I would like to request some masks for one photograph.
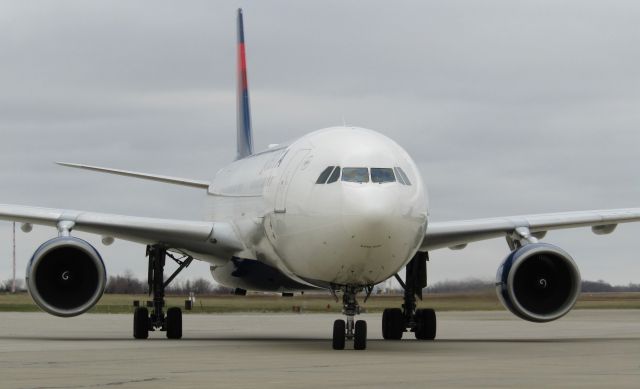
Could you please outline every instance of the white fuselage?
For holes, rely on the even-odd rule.
[[[394,141],[374,131],[351,127],[334,127],[313,132],[287,145],[280,145],[237,161],[218,171],[208,192],[207,201],[207,218],[211,220],[226,220],[232,222],[246,249],[241,253],[243,259],[253,259],[278,269],[289,277],[301,283],[320,286],[330,283],[344,285],[371,285],[385,280],[394,274],[411,259],[420,245],[427,225],[427,206],[426,191],[416,166],[407,153]],[[317,183],[322,172],[330,166],[340,166],[344,177],[330,183]],[[348,181],[345,168],[367,168],[367,182]],[[380,183],[372,182],[374,172],[388,173],[390,168],[394,173]],[[398,167],[406,174],[406,180],[399,177]]]

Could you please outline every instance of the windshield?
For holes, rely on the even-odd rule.
[[[395,176],[393,172],[393,169],[389,168],[371,168],[371,181],[375,183],[395,182]]]
[[[340,180],[344,182],[367,183],[371,182],[377,184],[398,182],[403,185],[411,185],[406,173],[399,167],[388,167],[390,168],[374,167],[370,168],[366,167],[350,167],[342,168],[339,166],[327,166],[319,175],[316,184],[330,184]]]
[[[342,181],[350,182],[365,183],[369,182],[369,175],[368,168],[362,167],[346,167],[342,169]]]
[[[340,166],[337,166],[331,175],[327,182],[327,184],[329,184],[337,181],[340,176],[340,172],[341,172]]]
[[[334,167],[335,166],[329,166],[322,172],[316,182],[316,184],[324,184],[331,173]]]
[[[399,167],[395,167],[396,175],[398,176],[398,180],[404,185],[411,185],[411,183],[405,172]]]

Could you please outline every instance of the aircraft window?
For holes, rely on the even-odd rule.
[[[396,167],[396,170],[397,172],[404,182],[405,185],[411,185],[411,183],[407,176],[401,167]]]
[[[394,170],[399,183],[400,182],[403,185],[407,185],[401,175],[398,169],[399,169],[398,167],[394,167]]]
[[[375,183],[395,182],[395,178],[394,174],[393,169],[389,168],[371,168],[371,181]]]
[[[369,173],[368,168],[350,167],[348,168],[344,168],[342,172],[342,181],[362,183],[366,183],[369,182]]]
[[[328,180],[327,179],[333,170],[334,168],[334,166],[329,166],[321,173],[316,182],[316,184],[326,184],[324,183]]]
[[[337,166],[331,175],[327,183],[328,184],[335,182],[339,179],[340,175],[340,170],[341,172],[340,166]]]

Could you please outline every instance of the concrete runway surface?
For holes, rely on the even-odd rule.
[[[331,351],[330,336],[332,323],[337,315],[315,314],[254,314],[184,315],[184,339],[167,341],[163,333],[151,333],[149,341],[131,339],[132,315],[87,314],[73,319],[61,319],[42,313],[0,313],[0,388],[91,388],[110,387],[137,388],[194,388],[198,387],[243,388],[384,387],[388,388],[461,387],[640,387],[640,310],[578,310],[553,323],[539,324],[524,322],[505,312],[445,312],[438,315],[438,340],[431,342],[416,341],[410,333],[401,341],[382,341],[379,314],[361,315],[369,324],[369,339],[367,351],[353,351],[349,343],[344,351]]]

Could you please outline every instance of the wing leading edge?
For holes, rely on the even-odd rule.
[[[61,162],[56,162],[57,165],[68,167],[118,175],[154,181],[165,183],[185,186],[206,189],[209,187],[210,183],[206,181],[195,180],[168,176],[151,174],[117,169],[102,167],[80,164]]]
[[[612,232],[619,223],[640,222],[640,208],[630,208],[628,209],[598,210],[514,216],[505,217],[429,223],[420,251],[428,251],[447,247],[455,249],[463,248],[468,243],[506,236],[515,233],[517,229],[525,228],[534,235],[543,236],[547,231],[552,230],[582,227],[591,227],[595,234],[604,234]]]
[[[149,245],[160,244],[169,248],[181,250],[201,259],[207,258],[220,261],[225,261],[231,258],[234,253],[242,250],[244,246],[238,238],[232,225],[226,222],[213,222],[193,221],[140,217],[69,210],[33,207],[29,206],[0,204],[0,220],[4,220],[51,226],[60,228],[61,223],[71,227],[70,229],[107,236]]]

